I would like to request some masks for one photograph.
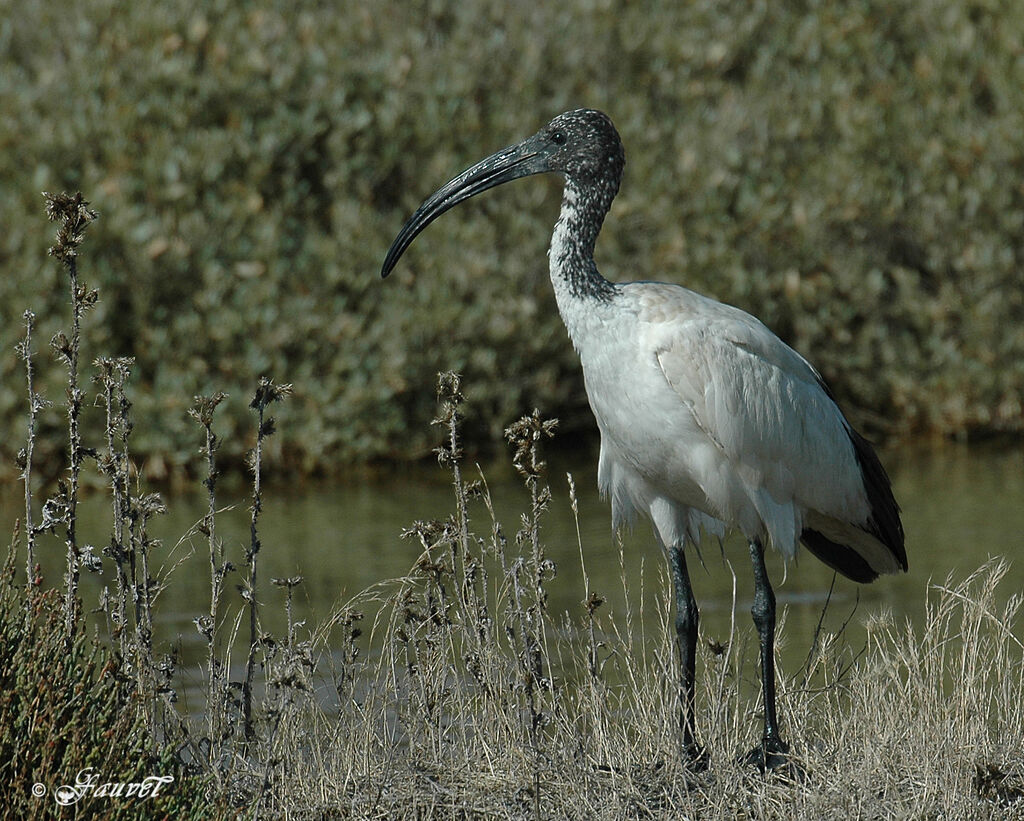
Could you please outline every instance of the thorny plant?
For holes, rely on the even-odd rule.
[[[219,764],[223,747],[231,733],[227,723],[228,693],[225,665],[219,656],[220,603],[223,595],[226,575],[236,568],[225,558],[223,541],[216,534],[216,487],[219,476],[216,459],[220,441],[213,429],[213,420],[216,409],[227,397],[222,391],[208,396],[196,396],[188,413],[203,427],[204,440],[200,453],[206,457],[206,476],[202,481],[207,493],[207,510],[198,527],[199,532],[207,539],[210,570],[210,604],[208,613],[197,617],[194,622],[207,644],[206,712],[206,766],[212,769]]]
[[[521,799],[535,817],[541,817],[542,795],[541,772],[550,762],[543,735],[551,720],[554,699],[547,640],[546,585],[554,575],[555,565],[545,557],[540,524],[551,492],[543,482],[544,463],[540,451],[543,440],[551,436],[557,422],[544,420],[536,412],[511,426],[507,435],[514,449],[516,466],[530,492],[531,506],[515,536],[516,551],[511,551],[483,479],[466,483],[460,465],[461,382],[455,373],[444,373],[439,376],[438,395],[441,410],[434,423],[445,430],[445,442],[436,450],[440,464],[451,473],[456,513],[445,521],[418,521],[402,535],[417,540],[422,550],[411,575],[394,598],[391,625],[394,670],[404,674],[394,682],[402,696],[397,705],[400,728],[418,757],[436,761],[448,755],[450,734],[465,737],[467,750],[475,747],[476,720],[498,728],[507,742],[520,738],[531,752],[533,776]],[[469,528],[469,509],[473,499],[483,503],[492,522],[490,535],[482,538]],[[467,722],[467,705],[478,704],[485,715]]]
[[[287,622],[287,637],[282,641],[261,630],[259,642],[264,683],[264,698],[253,715],[252,736],[242,735],[235,751],[242,753],[230,763],[226,773],[236,792],[244,797],[251,811],[258,816],[262,808],[274,802],[274,794],[286,778],[291,761],[304,754],[303,747],[308,734],[305,728],[318,706],[315,696],[313,680],[316,664],[312,642],[307,639],[299,640],[298,631],[305,623],[293,620],[293,590],[304,582],[302,576],[272,578],[270,584],[285,591],[285,607]]]
[[[195,397],[189,413],[201,426],[204,438],[201,452],[206,458],[206,475],[202,482],[207,492],[207,511],[194,530],[206,539],[210,576],[210,603],[208,612],[193,620],[207,644],[206,712],[204,732],[197,742],[188,722],[178,722],[179,743],[191,750],[196,762],[214,777],[219,788],[234,795],[236,800],[258,813],[296,747],[300,724],[298,696],[312,699],[311,675],[314,663],[310,640],[300,640],[298,633],[304,623],[293,619],[293,590],[302,583],[302,577],[271,578],[271,584],[286,590],[287,637],[282,643],[261,627],[257,559],[261,549],[259,522],[263,501],[263,451],[265,440],[275,432],[275,420],[266,414],[267,407],[290,396],[291,386],[277,384],[263,376],[249,405],[257,417],[256,441],[248,460],[253,479],[249,526],[249,544],[245,554],[248,576],[238,585],[249,627],[244,678],[240,682],[229,681],[230,655],[243,614],[239,613],[225,641],[223,634],[228,622],[222,615],[226,576],[236,568],[226,557],[223,539],[217,534],[217,486],[219,475],[216,458],[219,442],[213,426],[215,410],[227,397],[222,393]],[[256,699],[257,667],[262,671],[264,698]]]
[[[536,408],[531,415],[525,416],[506,429],[505,434],[514,451],[513,465],[523,479],[530,494],[530,511],[522,516],[522,526],[516,535],[517,546],[529,546],[529,563],[520,554],[512,569],[513,599],[518,620],[522,645],[520,657],[530,719],[530,735],[534,764],[533,793],[535,817],[540,818],[540,772],[545,763],[542,747],[541,731],[549,716],[543,705],[543,694],[552,688],[550,672],[545,669],[545,657],[549,658],[544,627],[547,599],[544,583],[555,576],[555,564],[545,557],[540,535],[541,519],[551,500],[550,488],[542,483],[545,464],[540,455],[540,447],[543,440],[554,435],[558,420],[543,420]],[[525,576],[525,589],[520,584]]]
[[[23,315],[25,322],[25,338],[17,347],[17,354],[25,364],[28,405],[28,419],[26,443],[25,447],[19,450],[17,460],[24,486],[25,513],[24,526],[26,545],[26,579],[30,589],[37,587],[40,582],[39,571],[35,549],[35,540],[37,529],[34,523],[32,474],[33,458],[39,412],[49,406],[49,402],[35,391],[32,358],[32,333],[34,329],[35,315],[31,310],[25,310]],[[31,610],[30,598],[26,596],[26,610]]]
[[[231,706],[244,715],[239,734],[246,743],[255,737],[252,695],[257,650],[263,648],[267,687],[260,718],[292,731],[293,693],[310,690],[297,670],[310,670],[309,644],[298,639],[299,624],[292,617],[292,593],[300,578],[272,581],[287,588],[288,639],[280,645],[260,630],[258,618],[256,557],[259,551],[258,520],[262,507],[262,450],[265,439],[274,433],[274,420],[265,413],[269,405],[287,396],[292,388],[261,378],[251,404],[257,418],[256,444],[249,461],[254,475],[249,547],[245,556],[250,573],[241,589],[250,617],[250,640],[244,681],[228,685],[227,662],[235,633],[224,642],[222,611],[225,575],[234,569],[216,532],[216,453],[219,443],[213,428],[213,414],[225,394],[196,398],[191,413],[203,428],[207,473],[208,513],[184,539],[197,532],[208,537],[212,593],[209,612],[194,621],[207,642],[208,664],[206,726],[198,741],[190,726],[191,717],[178,714],[173,681],[178,669],[175,654],[154,655],[154,602],[168,578],[154,578],[151,552],[161,544],[150,532],[151,517],[167,511],[159,494],[143,492],[128,449],[133,426],[127,388],[134,359],[126,357],[99,357],[93,362],[98,403],[105,409],[104,450],[86,446],[81,415],[87,396],[81,385],[81,319],[99,300],[98,292],[79,283],[78,252],[88,225],[97,215],[80,194],[47,194],[47,216],[60,224],[56,244],[49,250],[66,268],[70,282],[72,317],[70,334],[56,333],[50,346],[67,368],[67,397],[69,478],[59,480],[57,492],[43,503],[38,522],[34,518],[32,462],[39,414],[50,405],[35,390],[32,343],[36,315],[25,311],[25,337],[16,350],[24,364],[28,399],[28,432],[26,444],[17,457],[25,492],[26,562],[25,617],[32,618],[42,599],[35,599],[40,582],[36,535],[61,531],[68,554],[61,618],[66,648],[83,639],[85,622],[78,584],[82,567],[102,574],[103,564],[91,545],[82,545],[77,530],[80,479],[87,459],[93,458],[110,489],[111,525],[109,541],[101,552],[114,563],[114,593],[104,586],[95,612],[103,613],[117,662],[118,679],[135,693],[122,707],[139,715],[151,743],[167,749],[191,750],[191,761],[218,775],[239,761],[246,763],[235,775],[240,778],[252,773],[251,762],[239,757],[226,745],[235,734]],[[232,705],[228,694],[233,687],[245,696]]]
[[[106,589],[100,606],[109,619],[111,635],[117,640],[120,656],[128,670],[134,672],[137,693],[151,734],[157,733],[157,694],[170,691],[157,680],[164,678],[154,660],[153,645],[153,604],[158,586],[150,567],[152,549],[159,547],[159,541],[149,536],[149,521],[153,516],[166,513],[166,507],[159,494],[131,490],[132,467],[128,444],[132,432],[131,405],[126,389],[134,359],[126,357],[100,357],[93,362],[97,372],[93,380],[101,387],[101,398],[105,411],[106,451],[95,453],[99,471],[108,478],[111,492],[112,528],[110,543],[101,552],[115,561],[117,587],[113,604]]]
[[[249,572],[248,578],[240,588],[240,592],[248,604],[249,622],[249,642],[245,678],[242,685],[242,705],[244,736],[247,741],[255,740],[252,709],[253,694],[252,689],[258,648],[264,642],[258,624],[257,559],[261,545],[258,534],[258,522],[262,509],[262,453],[264,440],[275,432],[275,420],[266,414],[266,410],[272,403],[281,401],[291,393],[291,384],[277,385],[266,377],[262,377],[250,405],[257,415],[257,434],[256,443],[249,459],[249,465],[253,475],[253,484],[250,526],[250,545],[245,557]]]
[[[128,599],[135,589],[136,561],[135,543],[130,538],[131,499],[129,489],[128,439],[132,430],[129,417],[130,405],[125,394],[125,383],[129,377],[132,360],[128,358],[100,358],[94,363],[98,370],[95,380],[101,385],[106,416],[106,431],[107,451],[98,458],[99,469],[110,479],[113,531],[110,544],[102,551],[114,560],[116,568],[117,594],[110,617],[112,622],[112,633],[118,640],[122,658],[129,658]]]
[[[140,695],[145,706],[149,728],[155,737],[157,730],[157,697],[166,697],[164,701],[173,701],[174,694],[170,687],[169,680],[175,668],[173,654],[162,659],[159,665],[155,665],[153,650],[153,606],[158,584],[150,569],[151,551],[160,546],[160,541],[150,536],[148,524],[152,517],[166,513],[167,509],[159,493],[140,493],[135,496],[131,509],[131,538],[138,560],[138,567],[133,570],[133,600],[136,624],[136,651],[137,665],[136,672]]]
[[[61,262],[68,275],[72,312],[71,337],[59,331],[51,340],[52,351],[67,365],[67,406],[69,453],[69,479],[59,484],[59,493],[45,504],[43,526],[63,524],[67,551],[67,568],[64,610],[66,638],[69,647],[80,617],[81,603],[78,588],[83,561],[94,567],[79,544],[76,532],[80,472],[87,452],[81,442],[80,419],[84,394],[79,385],[79,363],[82,315],[98,301],[98,291],[80,285],[77,266],[77,250],[84,238],[86,228],[99,216],[79,192],[73,195],[45,193],[47,217],[59,224],[56,243],[48,251]],[[50,511],[50,522],[46,521],[47,505]]]
[[[156,694],[170,691],[157,681],[166,677],[153,662],[153,598],[158,587],[150,569],[150,551],[160,543],[149,536],[148,524],[151,517],[166,511],[161,497],[154,493],[130,492],[131,470],[128,441],[132,431],[131,404],[125,389],[134,359],[122,357],[100,357],[93,363],[97,373],[93,380],[101,386],[100,400],[105,408],[105,453],[84,444],[80,418],[86,395],[81,386],[81,325],[84,314],[99,302],[99,292],[79,282],[78,251],[88,227],[98,216],[81,194],[46,194],[46,212],[49,219],[59,223],[56,242],[48,252],[62,263],[68,275],[71,307],[71,336],[59,331],[51,340],[51,349],[67,368],[67,403],[69,455],[69,478],[58,482],[58,492],[44,503],[40,525],[31,527],[30,534],[63,526],[67,557],[64,615],[67,641],[71,641],[83,618],[79,585],[81,568],[101,573],[103,563],[90,544],[81,545],[76,529],[81,473],[86,458],[93,458],[111,486],[112,524],[110,542],[101,552],[115,561],[117,588],[113,604],[105,587],[99,609],[107,614],[124,667],[134,673],[136,688],[151,734],[156,734]],[[31,312],[26,312],[26,338],[22,347],[30,407],[30,423],[23,468],[26,485],[26,519],[31,522],[31,454],[35,432],[35,414],[46,404],[34,393],[31,363]],[[135,631],[129,631],[129,597],[131,614]],[[27,563],[35,564],[31,553]],[[165,661],[159,667],[166,671]]]

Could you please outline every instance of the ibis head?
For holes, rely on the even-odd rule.
[[[609,204],[617,191],[624,164],[624,152],[620,138],[611,120],[599,110],[580,109],[559,115],[533,136],[483,159],[451,180],[424,201],[404,226],[390,247],[382,267],[382,277],[387,277],[416,236],[438,217],[459,203],[493,187],[524,177],[547,172],[559,173],[583,190],[600,192]]]

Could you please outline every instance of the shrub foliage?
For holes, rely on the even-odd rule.
[[[372,4],[223,0],[203,6],[172,0],[154,8],[88,0],[74,7],[26,0],[0,31],[0,187],[0,348],[11,349],[25,307],[56,317],[55,266],[43,264],[39,191],[85,189],[101,215],[89,268],[105,296],[86,331],[94,348],[137,358],[137,453],[150,456],[149,473],[184,464],[192,447],[186,397],[219,389],[240,398],[252,373],[278,373],[302,387],[280,445],[303,470],[328,470],[348,460],[418,457],[427,451],[433,373],[457,368],[472,388],[474,439],[499,441],[503,422],[536,405],[558,413],[565,432],[591,431],[578,366],[560,325],[546,279],[545,245],[557,204],[556,184],[523,183],[460,209],[419,240],[392,281],[376,278],[383,252],[403,220],[426,194],[474,160],[533,131],[555,113],[578,105],[605,108],[619,125],[629,155],[624,185],[598,247],[599,264],[611,279],[655,278],[681,282],[752,311],[814,361],[859,422],[883,433],[1021,431],[1024,368],[1024,299],[1020,272],[1023,216],[1024,10],[1012,2],[850,0],[840,4],[567,2],[520,9],[492,0],[460,4],[385,0]],[[0,420],[9,428],[22,410],[16,360],[4,357],[0,373]],[[247,411],[239,398],[225,410],[226,442],[241,441]]]
[[[0,578],[0,726],[0,797],[8,817],[27,818],[59,817],[62,810],[53,797],[61,787],[73,787],[95,774],[97,784],[69,802],[90,817],[117,819],[139,818],[140,803],[156,817],[203,818],[221,803],[221,797],[208,794],[206,779],[186,771],[172,746],[158,746],[147,731],[138,699],[117,655],[78,628],[70,639],[66,634],[59,590],[25,590],[14,585],[14,552],[13,547]],[[92,795],[108,783],[138,784],[155,775],[174,779],[158,788],[156,796],[134,801]],[[45,787],[45,795],[33,795],[33,784]]]

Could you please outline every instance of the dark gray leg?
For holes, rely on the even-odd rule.
[[[680,724],[682,733],[683,757],[692,768],[703,769],[707,767],[707,753],[695,741],[695,670],[699,615],[697,605],[693,593],[682,546],[673,546],[668,549],[671,565],[675,599],[675,624],[680,666]]]
[[[789,762],[785,755],[789,747],[781,738],[778,727],[776,707],[776,688],[774,658],[774,641],[776,621],[776,602],[764,562],[764,548],[759,538],[750,541],[750,548],[755,586],[754,601],[751,609],[752,617],[759,634],[762,685],[764,708],[764,730],[762,743],[748,754],[747,761],[754,764],[763,771],[781,766]]]

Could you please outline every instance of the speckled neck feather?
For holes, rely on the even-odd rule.
[[[597,269],[593,256],[596,239],[618,187],[618,180],[603,180],[598,183],[582,187],[571,178],[566,178],[561,211],[553,233],[549,253],[549,263],[552,280],[558,291],[562,285],[573,298],[607,301],[618,291],[618,286],[604,278]]]

